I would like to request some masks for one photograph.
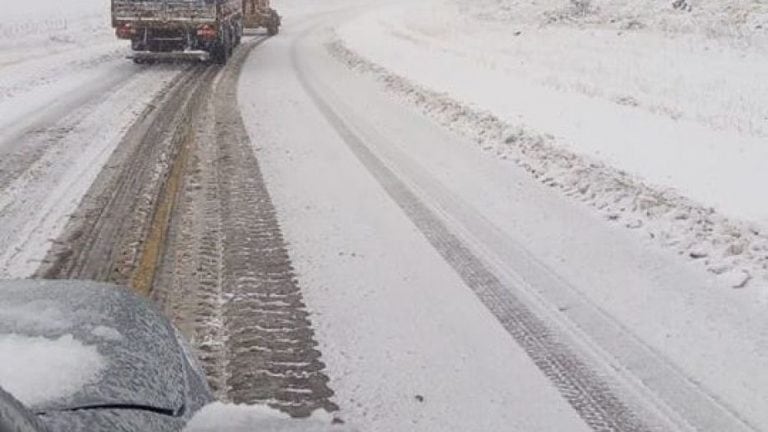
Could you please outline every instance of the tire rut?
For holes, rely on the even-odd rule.
[[[292,59],[301,83],[319,110],[333,127],[352,152],[434,248],[497,319],[515,341],[589,427],[596,432],[649,432],[657,429],[626,404],[613,385],[595,370],[567,343],[565,338],[510,291],[488,265],[467,246],[464,242],[383,160],[379,158],[320,93],[319,86],[306,73],[298,54],[298,48],[294,44]]]
[[[60,102],[55,102],[44,110],[53,111],[45,113],[39,119],[20,131],[7,135],[5,130],[0,133],[0,190],[7,188],[12,182],[26,171],[33,168],[51,146],[78,128],[83,120],[94,111],[119,89],[127,86],[136,75],[118,74],[102,82],[94,83],[90,88],[88,94],[75,96]],[[12,143],[9,147],[6,143]]]
[[[184,142],[189,139],[190,115],[205,89],[204,82],[209,81],[216,71],[211,68],[194,67],[180,76],[148,106],[137,121],[129,130],[83,200],[62,234],[54,244],[34,276],[49,279],[84,279],[128,285],[141,257],[141,246],[148,234],[150,222],[168,175]]]
[[[316,409],[337,410],[328,381],[310,322],[278,222],[276,212],[264,183],[259,166],[236,103],[238,74],[248,52],[242,49],[232,58],[230,67],[221,74],[210,99],[193,147],[183,189],[176,207],[169,241],[153,295],[196,346],[215,392],[220,398],[237,403],[265,403],[298,417],[308,416]]]
[[[317,409],[337,410],[310,322],[278,222],[275,211],[237,105],[237,78],[249,51],[266,39],[260,39],[237,50],[226,68],[199,65],[191,68],[149,106],[124,138],[35,275],[47,279],[86,279],[132,286],[138,292],[149,295],[187,337],[198,354],[212,388],[220,399],[240,403],[266,403],[297,417],[307,416]]]

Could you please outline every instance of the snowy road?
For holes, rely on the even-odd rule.
[[[286,19],[283,31],[276,38],[249,37],[226,68],[206,65],[158,65],[142,68],[126,62],[124,48],[104,41],[64,62],[59,52],[0,65],[0,279],[32,276],[86,278],[130,284],[155,299],[197,349],[215,392],[226,401],[268,403],[299,416],[318,408],[340,409],[334,416],[365,431],[768,431],[767,394],[768,326],[763,316],[767,298],[760,290],[732,290],[701,267],[631,231],[611,224],[589,207],[442,126],[393,91],[385,75],[359,73],[339,50],[337,29],[371,15],[371,8],[341,0],[318,6],[304,0],[287,0],[279,6]]]
[[[566,199],[519,170],[438,127],[412,107],[390,95],[374,79],[353,74],[328,54],[333,28],[355,13],[298,26],[254,54],[242,78],[240,103],[279,215],[315,325],[339,404],[351,422],[376,430],[502,430],[575,430],[586,425],[598,430],[749,430],[767,427],[761,403],[766,376],[761,370],[767,355],[760,292],[735,297],[705,272],[635,236],[610,225],[579,203]],[[299,123],[303,128],[279,127]]]
[[[0,277],[28,277],[40,265],[40,261],[67,221],[127,130],[151,104],[153,98],[165,88],[183,68],[172,66],[143,69],[125,63],[125,50],[116,50],[114,46],[105,51],[101,49],[87,50],[62,63],[65,56],[55,55],[2,68],[0,110],[0,186],[3,190],[0,201]]]

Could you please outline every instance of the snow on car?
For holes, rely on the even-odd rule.
[[[180,430],[196,411],[213,400],[204,375],[182,339],[167,319],[145,300],[125,289],[114,286],[81,281],[21,281],[0,281],[0,386],[26,406],[49,431],[102,430],[126,431],[143,430]]]

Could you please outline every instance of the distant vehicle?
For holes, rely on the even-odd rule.
[[[134,51],[133,60],[138,63],[162,59],[188,59],[211,60],[220,64],[225,64],[236,46],[240,43],[243,32],[243,0],[112,0],[112,23],[118,38],[130,40]]]
[[[0,281],[0,358],[5,358],[0,366],[0,401],[0,431],[37,432],[118,431],[180,431],[199,409],[213,400],[204,375],[183,339],[169,321],[147,301],[120,287],[81,281]],[[73,386],[69,376],[84,373],[91,378]],[[15,386],[17,398],[24,400],[22,393],[26,396],[27,407],[11,395]],[[62,389],[56,389],[56,382],[62,380],[68,384]],[[91,357],[77,358],[78,349]],[[92,364],[94,357],[100,367],[95,370]],[[25,355],[32,360],[25,364]]]
[[[279,31],[281,23],[281,18],[275,9],[271,8],[269,0],[243,0],[244,26],[247,29],[266,28],[268,36],[276,35]]]

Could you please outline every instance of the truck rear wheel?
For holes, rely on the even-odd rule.
[[[234,46],[238,46],[240,45],[242,41],[243,31],[243,23],[239,22],[237,27],[235,30],[236,32],[235,37],[235,41]]]
[[[268,22],[266,26],[268,35],[271,36],[277,35],[279,31],[280,21],[280,17],[274,9],[270,9]]]
[[[223,65],[227,63],[229,57],[232,50],[230,39],[227,32],[225,32],[222,37],[221,40],[216,43],[211,51],[211,58],[213,62]]]

